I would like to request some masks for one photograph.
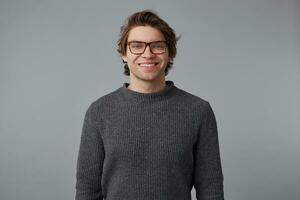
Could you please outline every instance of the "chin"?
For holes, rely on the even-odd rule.
[[[163,78],[162,75],[158,74],[146,74],[148,75],[143,75],[139,76],[139,79],[147,81],[152,81],[161,80]]]

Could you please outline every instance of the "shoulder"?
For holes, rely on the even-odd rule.
[[[176,101],[179,105],[180,109],[181,112],[187,114],[187,116],[192,116],[193,119],[197,122],[201,123],[208,119],[213,119],[214,117],[214,113],[212,108],[208,100],[204,99],[203,98],[191,93],[181,89],[177,88],[177,97]]]
[[[113,108],[116,104],[121,101],[120,88],[119,88],[115,90],[107,94],[106,94],[91,102],[86,111],[86,113],[98,118],[101,114],[102,115],[108,111],[109,113],[109,109]]]
[[[195,116],[193,117],[200,117],[200,121],[205,118],[214,117],[214,112],[209,101],[201,97],[191,93],[179,88],[177,88],[177,94],[178,92],[177,99],[178,97],[177,101],[182,109],[183,110],[193,115]]]
[[[121,96],[120,93],[120,89],[122,88],[119,88],[111,92],[100,97],[91,103],[92,106],[96,107],[109,106],[107,105],[112,104],[120,100]]]
[[[179,88],[177,88],[178,96],[180,102],[187,106],[195,108],[200,108],[204,109],[210,106],[209,101],[206,100],[201,97],[191,93]]]

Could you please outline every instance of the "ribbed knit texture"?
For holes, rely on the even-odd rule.
[[[172,81],[166,81],[168,86],[162,91],[154,93],[140,93],[127,89],[128,83],[111,93],[101,97],[90,105],[86,113],[83,125],[77,167],[76,200],[191,200],[191,188],[195,187],[197,200],[223,200],[223,177],[220,159],[217,128],[215,117],[210,105],[207,101],[177,88]]]

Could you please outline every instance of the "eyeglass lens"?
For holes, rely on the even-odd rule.
[[[136,54],[140,54],[144,53],[145,50],[148,45],[149,45],[150,49],[153,54],[161,54],[165,52],[166,50],[166,43],[164,41],[160,41],[148,43],[144,42],[134,41],[128,43],[131,53]]]

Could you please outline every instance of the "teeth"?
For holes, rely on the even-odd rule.
[[[156,65],[153,63],[151,64],[140,64],[140,66],[145,67],[150,67]]]

